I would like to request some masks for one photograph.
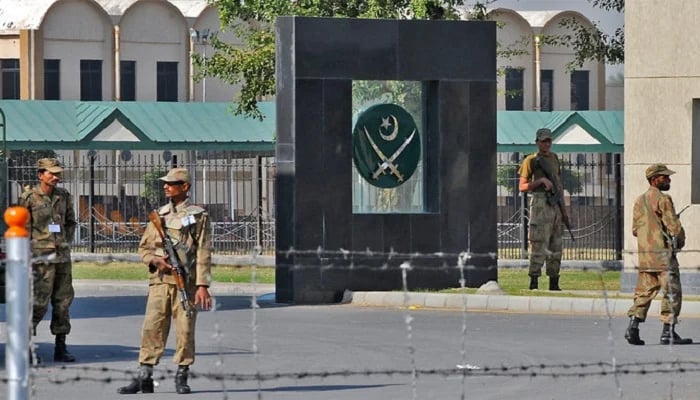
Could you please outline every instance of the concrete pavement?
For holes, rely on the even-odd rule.
[[[463,310],[465,306],[468,311],[527,313],[544,314],[548,313],[602,315],[624,316],[632,303],[632,294],[615,292],[606,293],[591,291],[561,291],[552,296],[543,295],[548,291],[539,290],[537,295],[507,295],[496,292],[479,294],[439,293],[392,291],[385,292],[365,291],[347,292],[344,302],[361,307],[409,307],[413,309],[430,309]],[[73,280],[78,296],[98,296],[102,293],[114,293],[115,289],[122,294],[147,294],[147,282],[106,280]],[[271,284],[248,284],[215,282],[210,289],[214,295],[255,295],[259,297],[258,301],[274,303],[275,286]],[[684,299],[682,314],[683,318],[700,318],[700,302],[696,296]],[[651,319],[659,314],[660,294],[653,303],[649,313]]]

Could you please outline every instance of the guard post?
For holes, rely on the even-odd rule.
[[[29,234],[25,227],[30,215],[27,208],[16,206],[5,209],[4,220],[8,227],[4,235],[6,243],[6,305],[8,340],[6,349],[7,393],[7,400],[27,400],[29,396],[29,293],[30,247]]]

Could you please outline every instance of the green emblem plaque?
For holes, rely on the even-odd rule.
[[[382,188],[393,188],[401,185],[411,178],[417,167],[421,154],[421,141],[417,127],[411,115],[403,108],[395,104],[377,104],[362,112],[358,117],[353,130],[353,161],[358,171],[371,185]]]

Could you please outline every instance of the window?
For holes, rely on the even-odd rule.
[[[157,62],[157,101],[178,101],[178,93],[177,70],[177,62]]]
[[[540,111],[553,111],[553,70],[541,70],[540,75]]]
[[[44,100],[60,100],[60,60],[54,59],[44,59]]]
[[[505,74],[506,106],[506,110],[523,110],[523,68],[506,68]]]
[[[135,75],[136,71],[135,66],[136,61],[120,61],[120,100],[125,101],[132,101],[136,100],[135,91],[136,93],[136,79]]]
[[[0,85],[2,89],[2,99],[20,99],[20,78],[19,59],[0,59],[0,69],[1,73],[0,80]]]
[[[571,110],[589,110],[589,71],[573,71],[571,75]]]
[[[81,78],[80,97],[81,101],[102,101],[102,60],[80,60],[80,80]]]

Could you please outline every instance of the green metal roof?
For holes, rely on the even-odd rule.
[[[101,102],[0,100],[0,108],[5,112],[7,128],[7,148],[12,149],[131,149],[135,150],[164,149],[221,150],[274,152],[275,131],[275,102],[258,102],[260,110],[267,117],[262,121],[232,114],[232,103],[154,102]],[[497,115],[497,140],[499,152],[532,152],[536,150],[534,136],[537,129],[544,127],[552,130],[556,152],[622,152],[624,136],[623,111],[566,111],[546,112],[524,111],[499,111]],[[576,137],[566,136],[576,129]],[[115,129],[120,130],[120,135],[115,134]]]
[[[554,152],[593,152],[597,153],[616,152],[623,152],[624,138],[624,111],[561,111],[547,112],[525,111],[499,111],[497,119],[497,139],[499,152],[533,152],[537,150],[535,142],[535,132],[540,128],[548,128],[552,131],[554,143]],[[581,138],[580,132],[578,139],[587,139],[577,143],[575,139],[565,140],[567,133],[578,127],[583,130],[588,137]]]
[[[0,100],[0,108],[5,112],[7,128],[7,148],[15,149],[163,149],[229,150],[274,152],[274,135],[275,129],[274,102],[259,102],[260,111],[267,117],[262,121],[235,115],[231,112],[232,103],[130,102],[33,101],[13,100]],[[116,123],[128,131],[125,139],[124,129],[119,137],[100,135]]]

